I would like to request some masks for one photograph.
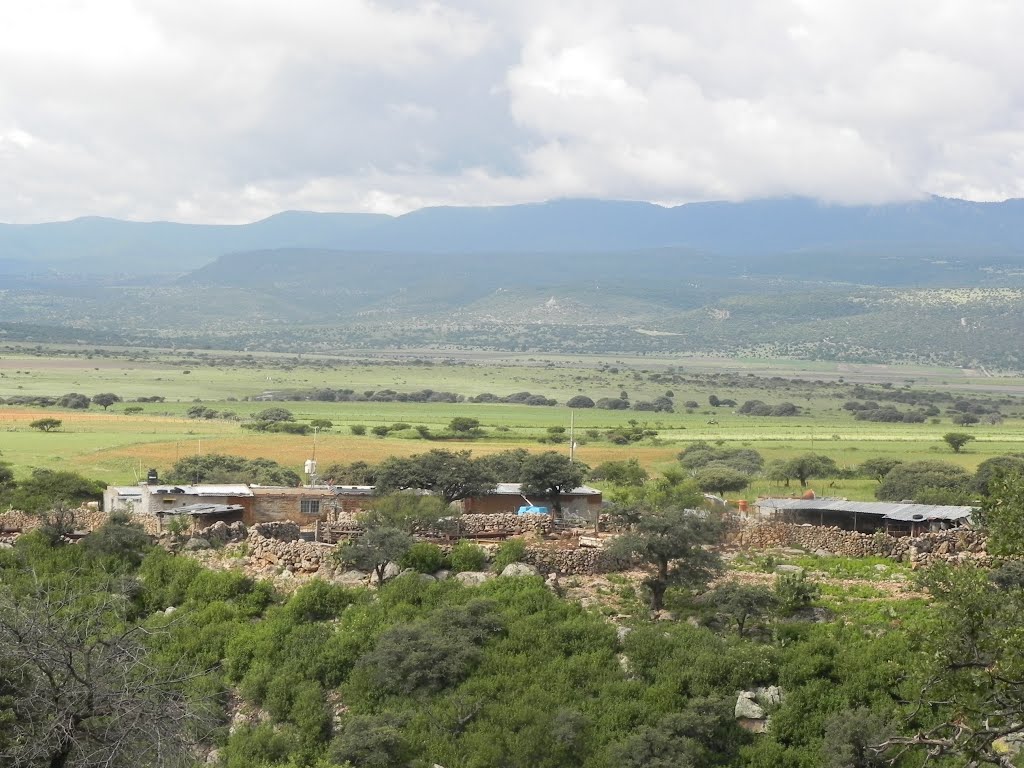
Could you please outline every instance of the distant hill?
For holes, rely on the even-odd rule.
[[[801,199],[686,204],[671,209],[637,201],[563,200],[516,206],[427,208],[396,217],[370,214],[287,212],[247,225],[196,225],[165,222],[142,223],[96,218],[32,225],[0,225],[0,274],[9,274],[27,264],[35,271],[147,274],[190,271],[226,254],[269,249],[319,249],[339,251],[432,254],[543,254],[615,252],[677,248],[699,253],[748,256],[747,263],[801,253],[873,254],[894,257],[918,254],[937,260],[949,256],[1005,261],[1024,257],[1024,200],[980,203],[933,197],[923,201],[875,206],[834,206]]]

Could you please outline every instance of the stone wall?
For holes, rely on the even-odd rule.
[[[469,514],[463,515],[458,518],[459,529],[462,535],[469,537],[478,534],[498,533],[503,532],[511,535],[546,534],[551,530],[551,521],[549,515],[530,515],[500,514]]]
[[[43,521],[40,517],[15,510],[9,510],[0,514],[0,530],[20,529],[25,532],[40,526]],[[89,506],[83,506],[75,511],[75,531],[92,531],[104,524],[108,519],[108,513]],[[148,534],[155,535],[158,531],[158,522],[153,515],[133,515],[133,521],[141,526]]]
[[[969,562],[985,565],[991,563],[985,548],[985,536],[980,532],[965,528],[952,529],[913,537],[896,537],[880,532],[865,534],[832,527],[771,522],[743,526],[731,532],[728,543],[749,549],[769,549],[775,547],[801,547],[811,552],[853,557],[876,556],[909,563],[914,568],[938,562],[958,563]]]
[[[592,575],[612,571],[603,555],[603,551],[599,549],[587,548],[559,549],[533,546],[526,549],[523,558],[523,562],[534,566],[543,574],[556,573],[568,575]]]

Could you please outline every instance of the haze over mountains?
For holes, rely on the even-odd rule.
[[[879,206],[832,207],[803,199],[691,204],[668,209],[647,203],[581,200],[492,208],[432,208],[400,216],[290,212],[238,226],[127,222],[95,218],[27,226],[0,226],[0,336],[9,340],[330,352],[338,349],[465,348],[558,352],[757,355],[876,362],[908,361],[1021,369],[1024,363],[1016,342],[1024,333],[1024,200],[984,203],[934,198],[917,202]]]
[[[375,214],[287,212],[245,225],[201,225],[164,222],[132,222],[94,217],[31,225],[0,224],[0,273],[11,275],[55,270],[99,274],[179,273],[200,267],[225,254],[255,250],[302,248],[391,253],[531,253],[631,251],[672,247],[712,253],[763,257],[814,250],[823,252],[928,253],[1005,259],[1024,254],[1024,200],[982,203],[933,197],[917,202],[870,206],[829,206],[805,199],[696,203],[669,208],[641,202],[566,200],[516,206],[429,208],[396,217]]]

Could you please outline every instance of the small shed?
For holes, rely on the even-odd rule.
[[[193,527],[204,528],[217,522],[223,522],[227,524],[243,521],[246,509],[242,505],[197,503],[190,505],[165,509],[156,513],[162,530],[165,518],[170,517],[188,516],[191,520]]]
[[[901,502],[862,502],[836,498],[792,499],[767,498],[758,500],[755,505],[761,517],[795,523],[832,526],[847,530],[868,533],[882,531],[895,535],[912,535],[965,525],[970,522],[974,506],[929,505]]]

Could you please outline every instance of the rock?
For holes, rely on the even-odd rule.
[[[391,562],[387,562],[383,571],[383,580],[387,580],[395,578],[403,572],[401,568],[397,563]]]
[[[770,686],[766,687],[758,688],[754,691],[756,701],[763,706],[777,706],[781,704],[782,700],[782,690],[777,686]]]
[[[518,562],[507,565],[501,572],[501,577],[539,576],[539,570],[534,566],[524,563]]]
[[[285,570],[278,574],[278,578],[285,581],[294,579],[295,577],[293,573],[289,570]]]
[[[887,565],[881,564],[876,564],[873,569],[880,573],[886,573],[889,569]]]
[[[367,580],[367,574],[357,570],[350,570],[343,573],[336,575],[333,580],[336,583],[347,586],[362,586],[366,584]]]
[[[818,557],[831,557],[834,555],[831,551],[823,549],[817,549],[813,551],[814,555]]]
[[[427,582],[434,582],[437,580],[433,575],[420,573],[419,576],[420,580]]]
[[[618,662],[623,673],[627,675],[627,676],[631,674],[631,670],[630,661],[629,657],[624,654],[618,654],[617,657]]]
[[[803,574],[804,570],[802,567],[794,565],[784,564],[780,564],[775,567],[775,573],[782,573]]]
[[[211,548],[211,543],[206,539],[197,537],[196,538],[192,538],[182,547],[186,551],[206,550]]]
[[[177,610],[175,606],[169,606],[164,610],[164,614],[166,615],[170,615],[172,614]]]
[[[623,643],[627,636],[633,631],[631,627],[623,626],[616,626],[616,630],[617,640],[619,644]]]
[[[215,748],[208,753],[205,762],[209,765],[217,765],[220,761],[220,753],[219,749]]]
[[[736,719],[745,719],[760,720],[765,718],[766,714],[763,708],[759,705],[755,699],[755,693],[751,691],[743,691],[739,693],[734,710],[734,715]]]
[[[473,586],[481,585],[487,581],[494,578],[494,574],[489,572],[478,572],[466,571],[455,574],[454,579],[466,585]]]
[[[442,569],[435,572],[432,576],[438,581],[445,581],[451,577],[451,571],[446,569]]]
[[[397,576],[401,577],[412,575],[415,575],[419,573],[416,569],[412,568],[404,568]]]

